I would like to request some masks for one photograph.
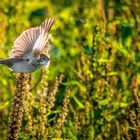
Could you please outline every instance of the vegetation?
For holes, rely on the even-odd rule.
[[[52,47],[50,54],[52,60],[48,69],[44,68],[38,70],[30,75],[30,82],[26,81],[30,88],[23,84],[27,91],[25,95],[25,100],[17,99],[23,88],[20,90],[16,89],[16,80],[10,73],[9,69],[0,64],[0,124],[0,139],[3,140],[11,133],[8,127],[8,121],[11,117],[10,110],[16,110],[17,105],[12,106],[12,102],[23,101],[21,108],[22,112],[24,103],[24,111],[22,119],[22,124],[18,125],[18,139],[23,140],[42,140],[60,138],[58,139],[81,140],[123,140],[140,139],[140,93],[139,91],[140,85],[140,7],[139,0],[128,1],[128,0],[79,0],[31,0],[3,0],[0,5],[0,58],[6,58],[13,45],[15,39],[26,29],[40,24],[46,18],[54,16],[57,20],[51,31],[52,37],[51,41]]]

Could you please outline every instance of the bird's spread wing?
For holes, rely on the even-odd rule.
[[[55,21],[55,19],[53,18],[48,18],[50,19],[46,19],[40,26],[32,28],[26,30],[15,40],[14,45],[10,54],[10,58],[21,58],[26,59],[32,57],[30,56],[38,57],[46,45],[49,39],[49,35],[48,33]]]

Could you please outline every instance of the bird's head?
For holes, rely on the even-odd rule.
[[[45,54],[41,54],[39,59],[38,62],[39,67],[46,66],[44,65],[48,66],[50,62],[50,57],[49,56]]]

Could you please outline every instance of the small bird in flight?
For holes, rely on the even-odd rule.
[[[48,19],[47,19],[39,26],[25,30],[19,37],[15,40],[14,45],[11,51],[9,58],[5,59],[0,59],[0,64],[6,65],[6,66],[10,67],[13,72],[20,72],[18,73],[30,72],[30,73],[36,70],[37,69],[49,64],[50,60],[50,57],[42,52],[48,45],[50,37],[49,32],[52,26],[55,22],[55,20],[54,18],[50,18]]]

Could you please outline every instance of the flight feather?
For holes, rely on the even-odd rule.
[[[49,32],[51,28],[55,21],[55,19],[53,18],[48,18],[50,19],[46,19],[40,26],[32,28],[26,30],[15,40],[14,45],[10,54],[10,58],[24,58],[22,59],[27,58],[25,59],[32,57],[30,56],[37,57],[38,57],[43,50],[46,46],[46,45],[48,42],[50,37],[48,32]]]

